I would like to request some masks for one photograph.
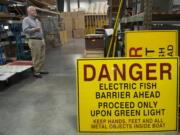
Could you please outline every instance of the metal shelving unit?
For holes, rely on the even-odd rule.
[[[110,27],[113,27],[113,23],[117,15],[118,9],[120,2],[120,0],[108,0],[109,10],[108,9],[109,19],[109,23]]]
[[[164,11],[154,11],[153,8],[153,0],[145,0],[143,1],[144,7],[144,11],[142,13],[127,17],[123,17],[121,23],[125,24],[130,23],[142,22],[142,23],[146,29],[151,29],[152,25],[153,24],[157,24],[155,23],[160,24],[162,21],[162,24],[175,24],[173,23],[177,24],[178,23],[179,25],[180,17],[180,11],[170,11],[172,10]]]
[[[151,30],[155,29],[168,30],[168,29],[177,30],[180,32],[180,25],[179,27],[180,21],[180,9],[175,11],[173,10],[172,1],[170,0],[163,1],[163,0],[158,1],[152,0],[143,0],[144,9],[142,13],[127,17],[125,16],[121,19],[121,23],[123,26],[128,28],[129,26],[133,31],[132,27],[140,28],[140,30]],[[157,9],[157,5],[163,5],[161,10],[159,9]],[[160,2],[166,2],[165,4]],[[168,6],[169,4],[169,8]],[[179,38],[180,40],[180,37]],[[180,55],[180,52],[179,53]]]
[[[139,22],[143,22],[144,20],[144,13],[140,13],[142,14],[138,14],[133,16],[128,17],[124,17],[121,19],[121,23],[128,23]]]
[[[155,24],[179,24],[180,18],[180,8],[179,11],[176,11],[171,10],[173,7],[173,0],[131,0],[127,0],[123,2],[126,4],[126,10],[121,20],[121,24],[125,25],[129,24],[134,25],[138,24],[142,26],[143,26],[144,29],[151,29],[151,27]],[[109,0],[108,2],[110,6],[109,11],[110,26],[112,26],[113,22],[113,18],[116,16],[112,14],[117,14],[117,10],[119,10],[113,7],[113,2],[116,2],[116,5],[119,3],[115,0]],[[131,16],[127,15],[127,8],[131,8]],[[125,8],[122,9],[125,10]],[[114,8],[114,10],[112,9]],[[177,8],[175,9],[177,10]]]
[[[1,4],[10,4],[11,2],[7,0],[1,0],[0,3]]]
[[[27,43],[25,37],[26,36],[22,34],[22,28],[21,26],[22,20],[26,15],[26,8],[30,3],[32,6],[33,2],[34,2],[36,6],[40,5],[38,9],[37,7],[38,13],[41,15],[38,17],[42,18],[46,17],[47,19],[51,16],[55,16],[58,17],[59,13],[58,12],[49,10],[49,5],[43,2],[39,2],[36,0],[0,0],[0,4],[7,5],[10,12],[2,13],[0,11],[0,25],[2,25],[2,27],[6,26],[9,28],[8,29],[0,31],[0,32],[7,33],[2,40],[2,35],[0,38],[0,65],[4,65],[0,67],[0,81],[5,81],[16,74],[17,73],[22,72],[32,67],[32,63],[31,62],[29,63],[28,61],[28,66],[24,66],[23,63],[26,58],[29,48],[28,50]],[[22,65],[18,63],[18,68],[16,68],[17,70],[12,72],[11,68],[16,69],[13,67],[16,67],[16,63],[13,65],[6,64],[5,61],[1,61],[4,59],[4,52],[5,54],[7,48],[11,49],[9,50],[14,50],[16,55],[13,55],[13,57],[16,56],[19,63],[19,60],[23,60]],[[8,32],[10,32],[13,34],[10,36],[8,36]],[[57,25],[56,24],[53,23],[53,25]],[[60,36],[58,35],[57,39]],[[14,13],[14,16],[13,14],[9,13]],[[58,27],[58,22],[57,24]]]
[[[107,25],[108,25],[108,19],[107,14],[85,14],[85,33],[88,34],[95,34],[96,28],[102,28]]]
[[[4,48],[8,46],[12,46],[12,42],[8,41],[14,39],[15,40],[17,52],[16,55],[17,59],[22,59],[26,58],[23,52],[25,46],[26,49],[27,44],[24,43],[24,39],[21,39],[22,36],[20,36],[22,32],[21,31],[20,33],[22,20],[26,14],[26,8],[30,2],[33,0],[25,0],[27,1],[21,0],[1,0],[0,3],[0,4],[4,5],[8,7],[8,10],[5,12],[0,12],[0,22],[3,28],[5,24],[6,25],[10,28],[9,29],[5,31],[8,32],[14,33],[14,36],[10,36],[12,37],[10,39],[8,35],[6,39],[0,39],[0,45],[2,49],[1,54],[2,55]],[[59,16],[59,13],[55,11],[51,11],[47,9],[41,8],[43,4],[44,5],[48,5],[41,2],[40,3],[41,7],[37,9],[40,15],[40,17],[42,17],[46,16],[46,18],[48,18],[47,16]],[[15,31],[14,28],[17,29],[15,30],[20,32],[17,34],[17,33],[15,35]],[[60,38],[59,37],[59,32],[57,32],[57,36],[56,39]],[[14,15],[10,14],[11,13],[14,13]],[[19,25],[19,27],[17,27],[15,26]],[[5,42],[6,44],[6,45],[4,44]],[[15,46],[14,43],[13,46]],[[20,53],[21,51],[22,53],[22,54]],[[9,14],[8,11],[10,12]],[[58,27],[58,22],[57,25]],[[18,39],[17,36],[17,35],[18,35]],[[54,26],[54,23],[53,24]]]
[[[121,19],[121,32],[123,32],[127,29],[128,30],[155,30],[159,29],[164,30],[168,30],[172,29],[173,30],[177,30],[180,32],[180,6],[174,6],[176,7],[176,10],[172,9],[174,8],[173,1],[171,0],[128,0],[126,1],[126,11]],[[127,14],[127,8],[131,7],[131,14]],[[109,0],[109,4],[111,2],[113,2]],[[179,50],[179,54],[180,56],[180,52]],[[113,14],[111,13],[110,13],[108,14]],[[109,19],[112,20],[112,18]],[[179,7],[179,9],[177,8],[178,7]],[[180,35],[179,38],[180,40]]]

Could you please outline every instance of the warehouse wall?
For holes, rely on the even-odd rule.
[[[80,8],[83,9],[87,10],[89,6],[89,0],[80,0]],[[77,1],[78,0],[70,0],[71,2],[71,11],[73,11],[73,9],[77,9],[78,8]],[[104,2],[108,0],[90,0],[93,2],[91,3],[98,2]],[[67,11],[67,4],[66,0],[65,0],[64,11]]]
[[[180,5],[180,0],[174,0],[174,5]]]
[[[78,7],[77,0],[69,0],[71,1],[70,5],[71,9],[72,12],[73,9],[77,9]]]
[[[89,6],[90,5],[88,0],[80,0],[80,8],[83,9],[87,10]]]

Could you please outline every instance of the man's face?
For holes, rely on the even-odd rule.
[[[37,15],[37,12],[35,8],[31,8],[29,11],[29,15],[33,16],[34,17],[38,16]]]

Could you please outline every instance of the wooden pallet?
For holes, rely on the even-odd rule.
[[[104,56],[104,50],[85,50],[85,52],[84,53],[86,58],[97,58],[95,57],[99,58],[103,58]]]
[[[32,68],[32,62],[28,61],[15,61],[15,62],[7,64],[7,65],[0,66],[0,81],[6,81],[10,78],[12,77],[16,74],[21,73],[27,70]]]

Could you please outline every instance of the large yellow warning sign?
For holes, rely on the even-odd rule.
[[[159,31],[159,30],[157,31],[130,31],[125,33],[125,40],[126,56],[129,57],[169,57],[178,56],[178,32],[174,30]]]
[[[77,86],[78,108],[78,124],[80,132],[147,132],[174,131],[178,130],[177,129],[178,88],[179,62],[178,58],[168,58],[164,59],[150,58],[141,58],[137,59],[129,58],[125,58],[121,59],[79,59],[77,62]]]

